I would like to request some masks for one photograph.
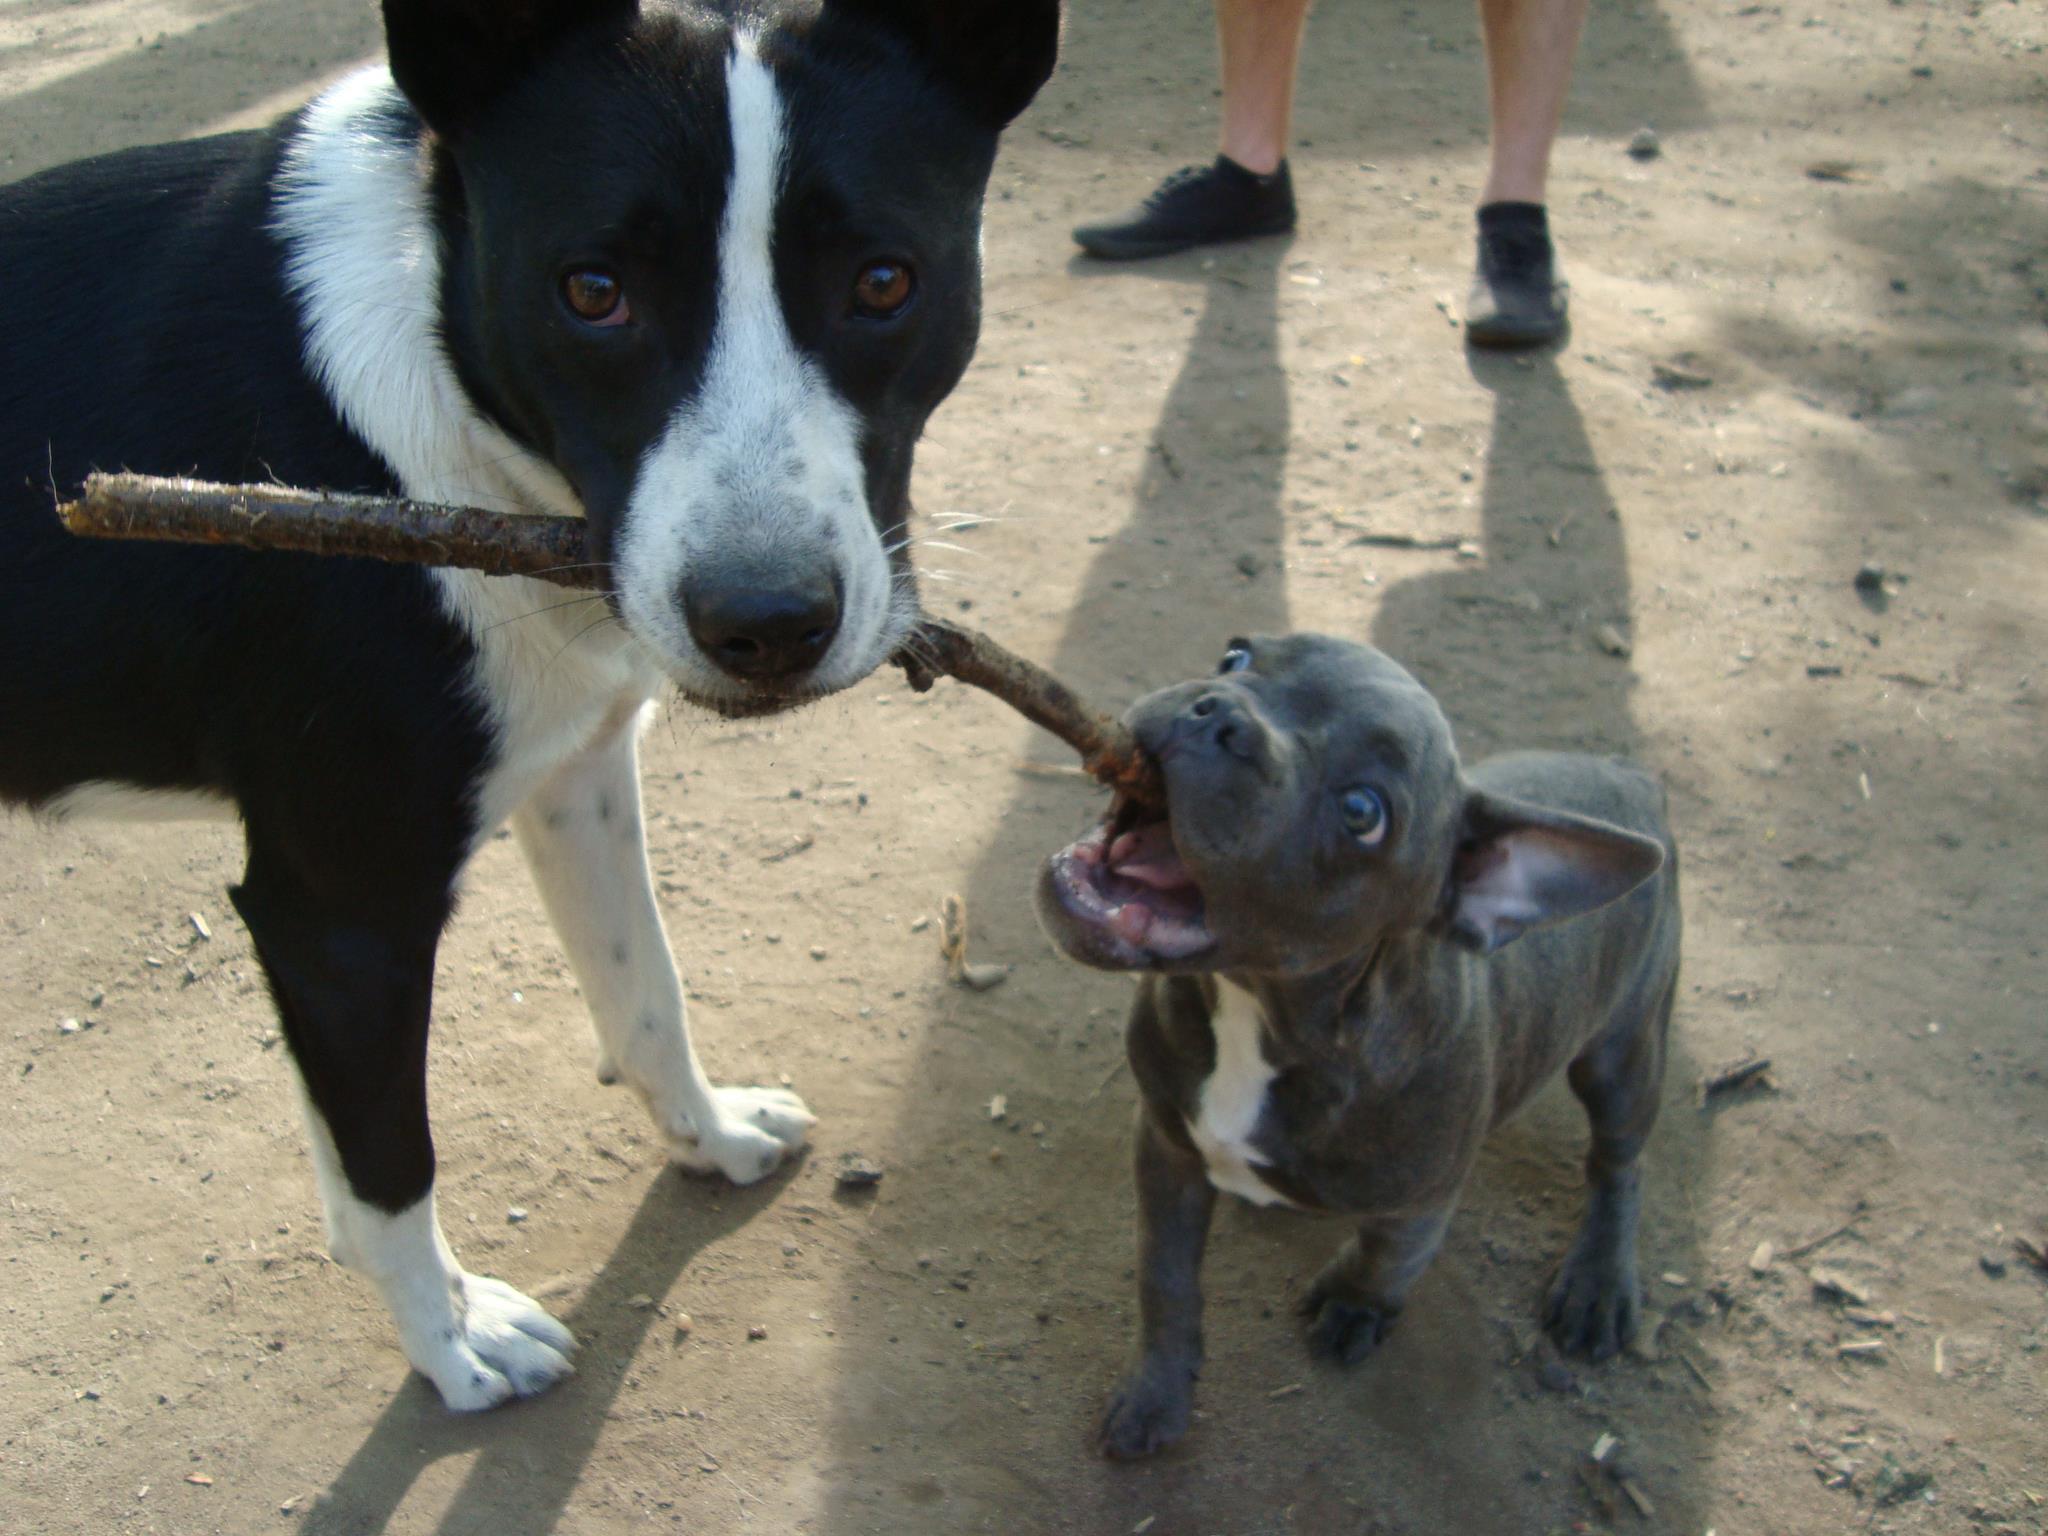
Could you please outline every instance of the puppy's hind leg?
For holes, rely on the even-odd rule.
[[[1562,1350],[1599,1360],[1614,1356],[1634,1338],[1641,1316],[1637,1245],[1641,1198],[1641,1153],[1658,1113],[1668,1024],[1675,994],[1674,978],[1666,982],[1656,1002],[1637,1019],[1635,1028],[1604,1035],[1568,1066],[1568,1082],[1588,1113],[1592,1134],[1587,1166],[1590,1194],[1587,1216],[1545,1300],[1544,1323]]]
[[[253,851],[244,883],[232,891],[266,973],[298,1072],[333,1258],[367,1276],[383,1294],[410,1364],[433,1382],[449,1408],[468,1412],[539,1392],[570,1372],[571,1334],[537,1304],[502,1282],[467,1273],[457,1263],[438,1225],[426,1095],[426,1047],[435,947],[449,908],[444,895],[418,902],[325,896],[294,873],[285,859]]]
[[[802,1143],[815,1118],[796,1095],[780,1088],[714,1087],[706,1078],[688,1037],[682,985],[660,917],[646,855],[637,763],[637,738],[644,710],[637,703],[614,712],[592,743],[559,769],[514,817],[516,833],[591,1010],[599,1047],[599,1078],[626,1081],[640,1094],[670,1145],[671,1160],[696,1172],[718,1171],[740,1185],[762,1179]]]

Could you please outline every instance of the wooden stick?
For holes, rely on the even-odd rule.
[[[936,675],[948,675],[991,694],[1080,753],[1086,771],[1139,805],[1157,809],[1165,804],[1164,786],[1156,763],[1142,750],[1131,731],[1120,722],[1089,707],[1052,674],[974,631],[937,619],[924,619],[892,660],[903,669],[914,692],[928,691]]]
[[[389,498],[311,492],[278,486],[228,485],[130,474],[94,474],[77,500],[60,504],[57,513],[68,531],[84,537],[159,540],[405,562],[533,577],[570,588],[605,589],[610,567],[589,561],[583,520],[561,516],[493,512]],[[941,620],[926,619],[891,660],[903,669],[913,690],[927,692],[938,675],[947,675],[987,692],[1064,741],[1080,755],[1087,772],[1143,806],[1165,804],[1158,769],[1123,724],[1089,707],[1053,675],[978,633]]]
[[[524,575],[575,588],[605,588],[608,568],[588,563],[585,527],[581,519],[450,507],[399,499],[322,493],[269,485],[216,485],[193,480],[122,474],[89,476],[80,499],[58,505],[58,515],[68,531],[86,537],[163,540],[475,569],[496,575]]]

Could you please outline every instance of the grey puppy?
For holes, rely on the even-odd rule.
[[[1145,1456],[1185,1433],[1202,1356],[1199,1267],[1217,1189],[1257,1202],[1359,1216],[1359,1229],[1312,1284],[1303,1303],[1311,1352],[1350,1365],[1385,1335],[1439,1245],[1484,1137],[1562,1067],[1591,1121],[1590,1209],[1546,1301],[1545,1322],[1564,1349],[1602,1359],[1622,1348],[1638,1325],[1639,1156],[1656,1115],[1681,944],[1675,857],[1658,784],[1622,761],[1553,753],[1514,753],[1463,769],[1441,707],[1407,671],[1375,649],[1325,636],[1233,641],[1217,676],[1159,690],[1136,703],[1126,717],[1164,771],[1169,811],[1149,823],[1119,804],[1104,825],[1049,860],[1038,889],[1041,921],[1067,955],[1101,969],[1145,972],[1128,1023],[1128,1053],[1142,1099],[1136,1136],[1140,1323],[1137,1360],[1103,1408],[1097,1444],[1112,1457]]]

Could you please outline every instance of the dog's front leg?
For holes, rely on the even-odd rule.
[[[449,905],[430,874],[420,891],[340,894],[333,883],[308,879],[301,861],[273,852],[255,832],[245,882],[231,892],[266,971],[298,1073],[332,1256],[376,1284],[394,1318],[405,1354],[455,1411],[474,1411],[542,1391],[570,1371],[571,1334],[535,1302],[499,1281],[467,1273],[456,1261],[438,1225],[426,1093],[426,1050],[435,950]]]
[[[1360,1363],[1385,1337],[1401,1314],[1407,1295],[1440,1249],[1455,1207],[1454,1201],[1417,1216],[1364,1219],[1353,1237],[1314,1280],[1299,1307],[1308,1321],[1308,1344],[1311,1354],[1346,1366]]]
[[[1180,1439],[1189,1425],[1195,1380],[1202,1364],[1202,1301],[1199,1274],[1215,1197],[1200,1155],[1167,1137],[1150,1110],[1141,1105],[1136,1133],[1135,1165],[1139,1212],[1139,1357],[1105,1404],[1095,1430],[1097,1447],[1108,1457],[1125,1459],[1148,1455]]]
[[[626,1081],[640,1093],[670,1146],[671,1160],[696,1172],[720,1171],[737,1183],[750,1183],[773,1171],[803,1140],[814,1118],[796,1095],[780,1088],[714,1087],[706,1078],[688,1037],[682,985],[660,917],[646,855],[637,763],[637,739],[644,711],[638,704],[615,712],[590,745],[556,772],[515,817],[515,830],[590,1007],[599,1046],[599,1077]]]

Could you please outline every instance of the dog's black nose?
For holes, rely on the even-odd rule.
[[[1189,703],[1177,725],[1176,734],[1190,740],[1206,740],[1218,749],[1240,757],[1250,757],[1254,734],[1250,727],[1251,723],[1241,702],[1228,690],[1211,688]]]
[[[775,589],[747,586],[722,586],[709,590],[683,590],[682,604],[690,633],[711,662],[727,674],[747,682],[787,682],[810,670],[822,660],[837,632],[842,612],[836,583],[829,581]]]

